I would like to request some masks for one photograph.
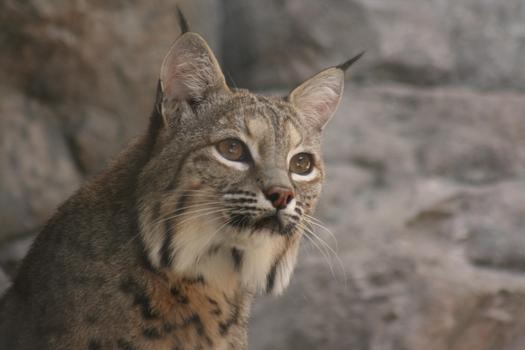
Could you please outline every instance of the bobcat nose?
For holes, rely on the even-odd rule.
[[[292,190],[285,187],[273,186],[264,191],[265,197],[271,202],[274,208],[278,209],[284,209],[291,202],[294,197],[294,194]]]

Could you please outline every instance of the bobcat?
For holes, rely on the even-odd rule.
[[[320,146],[322,130],[338,106],[343,91],[344,71],[363,54],[339,66],[326,69],[304,82],[285,97],[264,97],[245,90],[228,88],[216,59],[203,38],[196,33],[183,31],[169,51],[161,67],[156,100],[147,132],[125,150],[107,170],[82,188],[60,207],[34,242],[11,287],[0,302],[0,348],[13,350],[32,349],[121,349],[125,350],[154,349],[245,349],[247,345],[247,320],[253,295],[260,292],[279,295],[289,283],[306,217],[312,214],[321,188],[323,169]]]

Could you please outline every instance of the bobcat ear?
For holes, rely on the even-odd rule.
[[[196,103],[205,98],[206,94],[213,91],[229,91],[222,72],[216,58],[203,38],[198,34],[191,32],[187,32],[180,36],[172,46],[164,59],[161,69],[160,78],[161,87],[164,99],[172,101],[185,101],[191,104]]]
[[[335,112],[342,96],[344,84],[344,74],[343,70],[334,67],[322,71],[301,84],[291,92],[288,99],[312,125],[321,131]]]
[[[344,87],[344,81],[345,71],[354,63],[361,58],[364,53],[363,52],[338,66],[324,70],[304,82],[296,88],[289,94],[288,99],[312,124],[321,131],[336,111],[341,99]]]

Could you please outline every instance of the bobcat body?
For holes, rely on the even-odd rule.
[[[336,109],[342,94],[345,65],[327,69],[306,81],[285,97],[265,97],[227,86],[213,53],[199,35],[189,32],[181,35],[171,48],[162,65],[156,101],[147,132],[125,150],[107,170],[82,188],[60,207],[34,242],[13,283],[0,302],[0,348],[13,350],[40,349],[122,349],[126,350],[153,349],[245,349],[247,345],[247,322],[252,296],[260,291],[279,295],[287,286],[295,263],[299,243],[307,219],[312,213],[321,188],[323,169],[320,150],[321,131]]]

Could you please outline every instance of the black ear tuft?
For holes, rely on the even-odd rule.
[[[189,32],[189,26],[187,20],[184,15],[179,6],[176,7],[177,12],[177,16],[181,33],[182,34]]]
[[[162,100],[163,96],[160,79],[159,80],[157,86],[154,108],[150,117],[149,130],[149,134],[154,140],[163,124],[162,109]]]
[[[345,71],[356,62],[364,55],[366,51],[364,51],[343,63],[336,67],[342,70]]]
[[[159,79],[157,84],[155,101],[154,108],[154,112],[161,114],[161,107],[163,98],[162,87],[160,79]]]

